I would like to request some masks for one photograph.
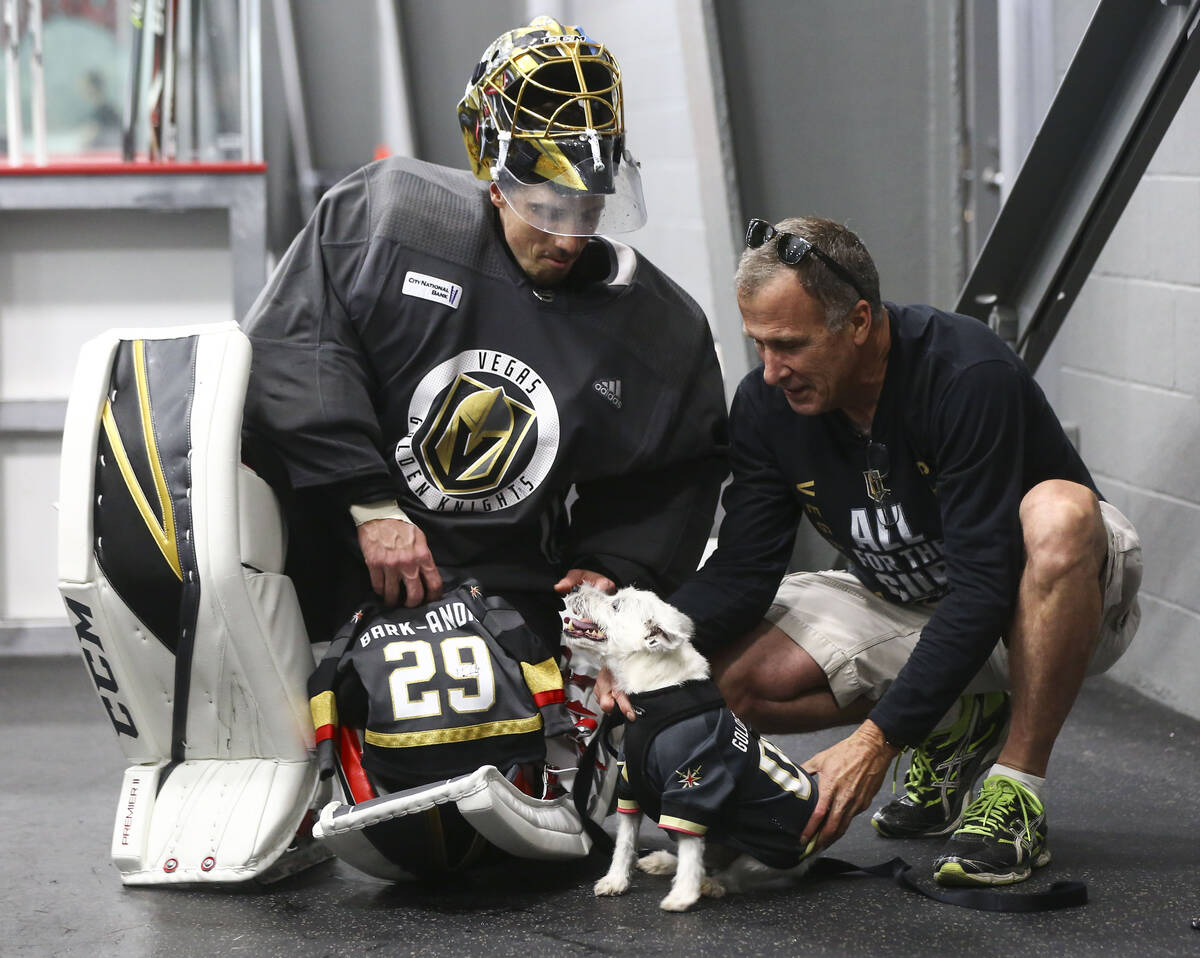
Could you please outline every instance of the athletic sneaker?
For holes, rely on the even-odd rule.
[[[1006,776],[994,775],[984,780],[979,795],[965,811],[962,825],[948,842],[934,864],[934,880],[943,885],[995,885],[1015,883],[1027,879],[1032,869],[1047,864],[1051,857],[1046,842],[1047,827],[1044,806],[1034,794],[1021,784]]]
[[[881,835],[891,838],[938,837],[956,830],[976,778],[990,767],[1000,752],[1007,734],[1010,715],[1009,696],[1003,692],[964,696],[960,718],[948,728],[931,733],[914,752],[905,780],[905,794],[882,807],[873,815],[872,824]]]

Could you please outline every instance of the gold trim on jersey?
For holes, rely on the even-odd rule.
[[[183,579],[179,557],[173,509],[154,433],[145,363],[145,340],[133,340],[134,366],[142,433],[148,462],[152,473],[159,507],[162,514],[162,522],[155,514],[137,478],[121,437],[112,409],[111,401],[106,399],[101,417],[104,430],[127,488],[146,526],[163,557],[179,580]]]
[[[310,698],[310,710],[314,729],[319,729],[327,725],[337,726],[338,722],[338,715],[335,694],[331,691],[324,691]]]
[[[708,826],[673,816],[663,815],[658,819],[658,826],[661,828],[683,831],[698,835],[703,835],[708,831]]]
[[[531,692],[535,695],[543,692],[563,689],[562,675],[553,657],[534,665],[523,662],[520,663],[525,682]]]
[[[400,733],[385,733],[369,730],[365,732],[365,743],[386,748],[404,748],[472,741],[503,735],[533,732],[542,729],[542,719],[540,714],[525,719],[497,721],[462,727]]]

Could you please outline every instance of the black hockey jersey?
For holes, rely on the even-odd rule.
[[[727,473],[724,388],[707,320],[681,289],[633,249],[605,238],[593,237],[561,288],[536,289],[508,251],[485,186],[466,173],[395,157],[366,167],[329,190],[243,323],[255,351],[245,413],[248,429],[282,457],[294,489],[321,489],[342,505],[395,498],[425,534],[435,560],[447,579],[476,578],[490,594],[548,589],[568,567],[588,568],[659,590],[693,572],[710,530],[721,478]]]
[[[530,661],[540,644],[518,614],[500,598],[484,596],[478,584],[469,581],[436,602],[410,609],[401,607],[381,610],[377,604],[367,605],[341,630],[309,681],[310,704],[323,777],[331,773],[338,725],[364,729],[363,765],[377,780],[391,791],[469,773],[486,764],[505,770],[517,763],[544,761],[545,737],[563,733],[574,727],[564,705],[562,676],[554,659]]]
[[[774,868],[791,868],[804,857],[800,839],[819,797],[815,780],[759,734],[746,726],[722,701],[714,683],[705,681],[628,696],[639,717],[627,726],[621,748],[618,811],[626,814],[645,812],[664,830],[706,837],[747,854]],[[698,700],[704,711],[694,711]]]

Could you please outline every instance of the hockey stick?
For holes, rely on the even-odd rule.
[[[28,27],[32,41],[31,60],[32,100],[31,105],[35,163],[41,167],[47,164],[46,104],[45,81],[43,64],[43,13],[42,0],[28,0]]]
[[[149,15],[149,26],[152,37],[152,52],[151,71],[148,92],[149,120],[149,159],[154,162],[162,159],[162,139],[164,76],[163,65],[166,19],[166,0],[150,0]]]
[[[189,51],[190,107],[189,113],[190,131],[189,158],[194,161],[200,160],[199,86],[200,80],[201,4],[203,0],[189,0],[188,8],[189,20],[188,46]]]
[[[5,54],[6,87],[7,147],[9,164],[18,167],[21,163],[21,136],[22,130],[20,104],[19,47],[18,20],[18,0],[4,0],[3,19],[6,33]]]
[[[131,60],[128,101],[123,136],[123,157],[126,162],[133,162],[136,154],[137,128],[140,100],[142,52],[142,43],[145,9],[145,0],[131,0],[131,20],[133,28],[131,38]]]
[[[164,53],[165,61],[163,66],[164,82],[162,102],[161,137],[162,159],[175,160],[177,156],[177,144],[176,83],[177,75],[176,70],[178,50],[178,0],[170,0],[166,13]]]

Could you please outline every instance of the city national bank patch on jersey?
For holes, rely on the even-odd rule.
[[[437,277],[408,270],[405,276],[402,289],[403,294],[447,305],[457,310],[462,293],[462,287]]]
[[[408,408],[408,433],[395,447],[395,459],[410,489],[431,511],[488,512],[512,507],[535,491],[549,473],[557,454],[560,434],[558,410],[549,388],[535,369],[516,357],[494,350],[472,348],[446,360],[425,374],[414,393]]]

